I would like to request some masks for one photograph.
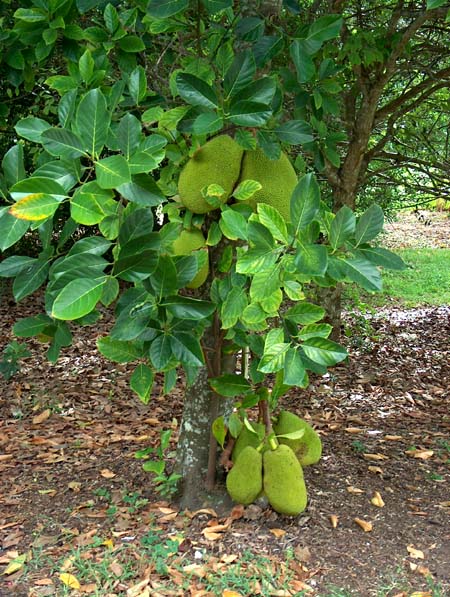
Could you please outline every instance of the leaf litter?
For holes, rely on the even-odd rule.
[[[128,387],[129,366],[108,362],[95,352],[95,336],[111,326],[106,312],[100,327],[77,330],[75,343],[54,366],[45,360],[46,345],[31,340],[32,357],[26,360],[22,371],[8,382],[0,378],[0,595],[41,597],[61,594],[62,586],[71,587],[71,596],[100,593],[106,597],[253,595],[295,595],[302,591],[321,596],[330,584],[365,596],[376,595],[377,586],[399,568],[412,589],[397,595],[426,595],[430,579],[450,591],[450,549],[448,488],[450,480],[450,420],[449,409],[450,367],[450,306],[403,311],[399,306],[376,313],[370,320],[370,338],[360,337],[357,325],[349,339],[351,359],[322,378],[314,378],[307,390],[290,392],[283,405],[309,420],[322,435],[325,455],[318,465],[304,469],[310,496],[307,511],[295,519],[276,515],[263,500],[246,508],[239,506],[223,517],[208,506],[194,512],[184,511],[161,499],[134,454],[137,449],[158,443],[159,429],[173,429],[173,448],[181,413],[183,388],[181,382],[167,402],[156,391],[147,407],[134,398]],[[4,344],[11,340],[10,327],[16,318],[34,314],[43,297],[38,293],[18,306],[5,296],[0,306],[0,334]],[[443,233],[434,241],[437,247],[444,243]],[[90,571],[105,570],[95,579]]]

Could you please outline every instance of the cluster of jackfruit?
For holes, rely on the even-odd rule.
[[[256,180],[262,185],[262,189],[254,194],[247,202],[254,210],[258,202],[270,204],[280,212],[286,220],[290,221],[290,199],[297,182],[297,175],[286,154],[282,153],[278,160],[270,160],[261,149],[245,151],[229,135],[219,135],[203,145],[186,164],[179,177],[178,190],[181,202],[187,209],[197,214],[203,214],[215,209],[205,200],[201,192],[204,187],[213,184],[218,184],[226,191],[221,198],[222,203],[227,202],[236,186],[243,180],[248,179]]]
[[[272,508],[279,513],[296,516],[307,507],[307,492],[302,467],[315,463],[320,459],[322,448],[320,437],[306,421],[287,411],[281,411],[273,429],[279,441],[268,441],[265,437],[265,426],[261,423],[251,423],[254,433],[244,426],[236,441],[232,454],[233,467],[227,476],[226,483],[228,493],[234,501],[246,505],[250,504],[261,495],[265,494]],[[297,439],[292,439],[281,436],[295,433],[303,430],[303,435]]]

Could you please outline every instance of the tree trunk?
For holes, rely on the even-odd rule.
[[[338,343],[340,339],[342,323],[341,321],[342,301],[342,285],[338,283],[336,287],[316,287],[316,295],[318,304],[324,308],[326,312],[326,317],[324,318],[324,322],[332,325],[333,329],[330,338]]]

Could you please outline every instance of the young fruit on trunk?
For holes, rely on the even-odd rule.
[[[262,457],[261,453],[251,446],[247,446],[242,450],[233,467],[228,474],[226,480],[226,484],[227,490],[231,498],[236,502],[245,505],[249,505],[257,498],[261,491],[263,486],[262,475]]]

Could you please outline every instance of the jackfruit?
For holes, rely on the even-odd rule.
[[[294,432],[298,430],[304,430],[304,435],[298,439],[290,439],[278,437],[278,441],[282,444],[289,446],[295,453],[301,465],[306,466],[314,464],[318,462],[322,453],[322,443],[320,437],[314,429],[305,421],[293,413],[284,410],[280,412],[276,423],[274,426],[274,430],[277,436],[280,435]]]
[[[281,444],[274,450],[267,450],[263,455],[263,484],[264,492],[272,508],[279,513],[294,516],[305,510],[307,503],[307,493],[301,466],[294,452],[286,445]]]
[[[243,149],[230,137],[226,135],[221,135],[214,138],[201,147],[187,163],[181,172],[178,183],[178,191],[183,205],[192,212],[198,214],[206,213],[214,209],[202,196],[201,191],[204,187],[213,184],[218,184],[226,191],[221,200],[224,204],[230,196],[239,178],[243,153]]]
[[[241,180],[250,179],[258,181],[262,185],[262,189],[258,191],[249,199],[244,203],[248,203],[255,210],[256,204],[260,202],[268,204],[277,209],[286,221],[290,222],[290,200],[294,189],[298,182],[297,175],[289,159],[283,152],[278,160],[270,160],[260,148],[254,150],[245,152],[242,165]]]
[[[178,237],[172,244],[172,251],[174,255],[189,255],[192,251],[200,249],[206,246],[206,241],[201,231],[196,229],[197,230],[183,230]],[[185,287],[193,289],[197,288],[203,284],[208,276],[209,272],[209,262],[207,260],[204,266],[199,270],[195,276]]]
[[[256,449],[260,444],[262,440],[260,438],[264,438],[265,428],[263,423],[252,422],[251,425],[256,432],[256,434],[251,432],[245,425],[242,429],[237,439],[233,449],[231,458],[234,463],[247,445]]]
[[[231,498],[236,502],[245,505],[251,504],[257,498],[261,491],[263,486],[262,475],[262,454],[249,445],[243,449],[226,478],[226,484],[227,490]]]

